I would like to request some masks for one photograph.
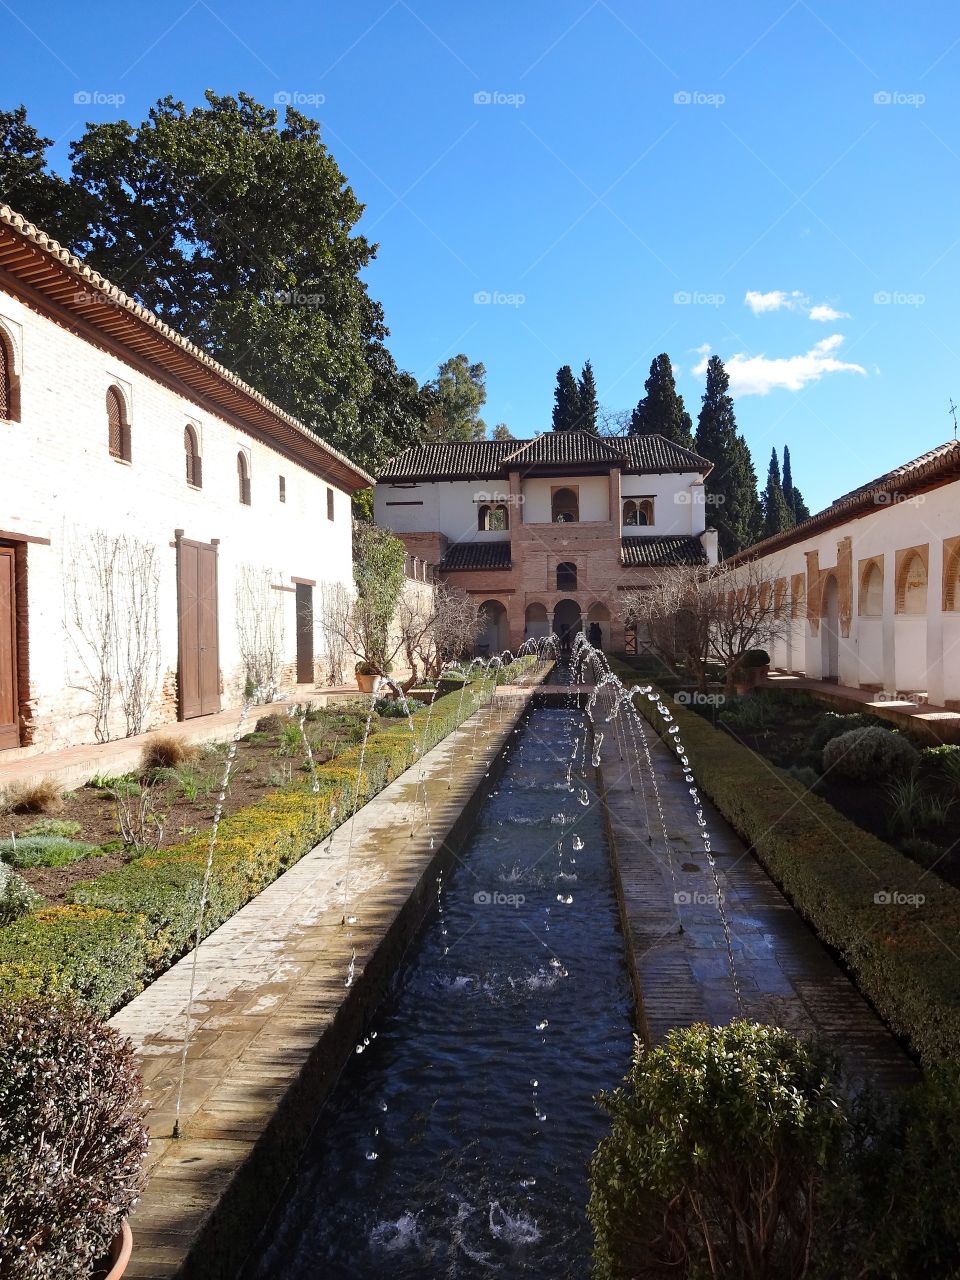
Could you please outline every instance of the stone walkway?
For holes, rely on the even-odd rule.
[[[157,727],[146,733],[104,743],[91,743],[44,752],[36,752],[29,746],[0,754],[0,790],[12,784],[29,783],[52,777],[65,791],[81,786],[97,775],[118,776],[130,771],[138,765],[145,744],[154,736],[174,737],[195,745],[226,741],[233,737],[239,720],[240,708],[231,708],[222,712]],[[338,686],[327,690],[308,689],[291,695],[286,701],[252,707],[247,723],[252,727],[258,717],[269,713],[272,708],[282,710],[294,703],[323,705],[329,700],[341,700],[348,695],[363,697],[355,687]]]
[[[674,867],[671,875],[655,794],[643,767],[645,782],[621,760],[616,735],[607,732],[601,750],[602,773],[621,877],[629,934],[642,1000],[642,1010],[648,1042],[659,1043],[670,1028],[703,1020],[718,1026],[737,1016],[738,1010],[713,877],[704,851],[688,789],[676,756],[648,726],[646,736],[653,761]],[[745,1018],[780,1025],[797,1034],[816,1033],[841,1055],[853,1079],[872,1079],[883,1088],[893,1088],[915,1080],[916,1070],[898,1043],[711,803],[701,796],[726,907]]]
[[[188,955],[115,1016],[111,1024],[134,1041],[147,1087],[151,1138],[148,1188],[131,1222],[136,1242],[128,1280],[177,1276],[233,1277],[296,1161],[323,1100],[387,988],[406,947],[435,898],[438,857],[453,858],[476,799],[532,694],[530,689],[501,688],[493,704],[470,719],[401,776],[211,936],[199,947],[191,1040],[181,1110],[181,1139],[171,1138],[193,961]]]

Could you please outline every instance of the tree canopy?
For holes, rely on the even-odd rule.
[[[780,470],[776,449],[771,452],[767,481],[762,500],[763,514],[763,537],[769,537],[793,527],[795,520],[782,488]]]
[[[320,124],[288,106],[281,124],[278,112],[241,93],[236,97],[206,92],[204,104],[189,109],[170,96],[160,99],[139,125],[124,120],[90,124],[72,145],[69,180],[50,171],[45,157],[50,142],[30,127],[23,108],[0,115],[0,195],[164,320],[327,440],[370,468],[420,437],[425,410],[415,379],[400,372],[383,343],[388,334],[381,306],[370,297],[360,275],[377,251],[355,228],[364,210],[322,139]]]
[[[485,385],[486,370],[482,362],[471,363],[467,356],[461,353],[443,362],[439,367],[436,377],[425,385],[424,393],[428,400],[425,428],[426,438],[439,441],[461,441],[482,440],[486,438],[486,425],[479,413],[487,398]]]
[[[682,396],[677,392],[672,364],[667,353],[661,353],[651,363],[649,376],[645,383],[645,394],[638,403],[631,416],[629,430],[630,435],[658,434],[689,450],[693,448],[692,420],[685,407]]]
[[[757,480],[748,445],[738,430],[732,397],[729,393],[729,377],[719,356],[712,356],[708,362],[706,384],[694,442],[696,452],[715,465],[705,483],[709,522],[716,527],[721,555],[726,557],[758,540],[762,529],[762,513],[757,491]]]
[[[598,421],[599,407],[595,379],[591,362],[587,360],[584,364],[577,385],[578,414],[577,429],[588,431],[594,434],[598,434]]]
[[[557,383],[554,393],[554,404],[552,421],[553,431],[565,431],[577,429],[580,417],[579,387],[570,365],[564,365],[557,371]]]

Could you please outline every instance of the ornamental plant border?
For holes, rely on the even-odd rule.
[[[195,940],[209,836],[205,831],[182,843],[138,859],[73,887],[68,905],[45,907],[0,928],[0,1001],[41,994],[75,999],[95,1014],[106,1019],[191,949]],[[352,815],[362,747],[357,744],[316,768],[318,793],[303,786],[284,786],[222,820],[216,845],[201,936],[208,936]],[[421,711],[413,734],[404,719],[382,728],[366,743],[358,809],[477,710],[474,697],[456,692],[435,700],[432,711]],[[532,657],[519,659],[499,673],[496,684],[519,677],[537,662]]]
[[[890,1027],[926,1065],[956,1061],[960,1055],[960,892],[883,841],[856,826],[825,800],[705,721],[700,715],[670,704],[698,783],[821,940],[839,954],[859,987]],[[646,697],[635,697],[635,706],[664,741],[667,729]]]

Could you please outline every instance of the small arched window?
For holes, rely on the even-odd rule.
[[[0,326],[0,420],[20,421],[19,390],[19,380],[16,375],[13,344]]]
[[[486,504],[481,504],[478,509],[478,531],[487,531],[490,526],[490,506]]]
[[[251,506],[251,488],[248,462],[244,452],[240,451],[237,456],[237,463],[239,498],[240,504]]]
[[[108,424],[108,445],[110,456],[116,459],[128,462],[132,461],[130,426],[125,399],[117,387],[109,387],[106,396],[106,404]]]
[[[622,525],[627,526],[636,526],[638,523],[638,511],[636,501],[629,499],[623,503]]]
[[[557,591],[576,591],[578,582],[576,563],[562,562],[557,565],[556,576]]]
[[[184,432],[184,440],[186,479],[188,485],[198,488],[202,487],[202,461],[200,456],[196,431],[191,425],[186,425]]]
[[[564,487],[554,491],[552,497],[552,522],[558,523],[579,522],[579,510],[578,495],[576,490]]]

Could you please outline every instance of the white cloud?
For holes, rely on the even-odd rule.
[[[817,304],[810,309],[809,314],[809,319],[820,322],[830,322],[845,318],[850,318],[849,313],[845,313],[837,310],[828,304]]]
[[[748,290],[744,298],[745,303],[755,315],[778,311],[782,309],[795,310],[806,304],[807,300],[801,292],[796,290],[789,293],[781,290],[776,290],[764,293],[758,291]]]
[[[829,304],[824,303],[811,306],[809,298],[799,290],[789,292],[782,290],[775,290],[764,293],[759,291],[747,290],[744,301],[755,316],[780,311],[804,312],[812,321],[826,323],[849,317],[848,313],[841,312]]]
[[[844,341],[843,335],[834,334],[816,343],[812,349],[804,354],[781,358],[770,358],[764,355],[753,356],[737,353],[724,362],[730,381],[731,394],[743,396],[764,395],[775,389],[799,391],[809,383],[819,381],[826,373],[853,372],[866,376],[866,371],[862,366],[840,360],[834,354]],[[707,361],[705,356],[692,372],[698,375],[705,373]]]
[[[709,343],[704,343],[693,349],[695,353],[701,356],[708,356],[712,349],[711,344]]]

